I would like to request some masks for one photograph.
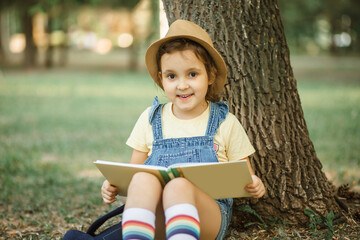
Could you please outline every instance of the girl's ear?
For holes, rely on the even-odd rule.
[[[161,72],[158,72],[158,78],[159,80],[158,85],[159,85],[161,89],[163,89],[162,76]]]
[[[216,75],[213,71],[211,71],[208,77],[208,85],[212,85],[215,81]]]

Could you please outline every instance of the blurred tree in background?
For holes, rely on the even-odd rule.
[[[22,66],[33,67],[40,63],[50,68],[54,65],[54,50],[58,52],[58,65],[62,66],[66,64],[69,51],[78,48],[74,42],[81,40],[70,39],[70,35],[76,35],[80,30],[87,35],[89,45],[93,37],[93,44],[97,43],[101,55],[117,48],[109,47],[109,39],[112,47],[117,45],[117,36],[113,36],[115,31],[118,34],[127,33],[131,35],[123,35],[123,39],[133,37],[132,44],[126,47],[130,56],[128,68],[133,70],[137,69],[138,59],[142,48],[149,44],[149,39],[155,39],[159,37],[159,0],[70,0],[1,0],[0,5],[0,63],[8,63],[10,58],[22,56]],[[354,0],[295,0],[289,1],[279,0],[279,5],[289,46],[293,54],[307,54],[314,55],[330,53],[334,55],[347,54],[358,54],[360,49],[360,16],[358,12],[360,8],[360,1]],[[135,13],[144,5],[148,13]],[[87,45],[82,49],[94,50],[95,46],[91,47]],[[147,30],[142,29],[141,25],[145,26]],[[104,48],[100,51],[100,44]],[[117,14],[123,16],[118,18]]]
[[[38,61],[37,54],[41,49],[45,51],[45,56],[44,65],[49,68],[53,66],[54,47],[61,49],[60,56],[59,65],[65,65],[67,57],[68,48],[71,47],[71,42],[68,38],[74,28],[80,28],[90,36],[92,33],[93,40],[103,44],[103,47],[110,42],[104,41],[100,42],[100,37],[109,38],[114,37],[110,41],[116,41],[115,36],[110,36],[113,32],[122,33],[128,33],[127,38],[132,37],[130,46],[128,46],[131,53],[130,68],[135,70],[137,63],[137,58],[139,46],[141,40],[150,36],[158,38],[158,30],[151,26],[158,26],[158,16],[159,12],[158,1],[154,0],[136,0],[134,1],[118,0],[31,0],[27,1],[15,0],[3,0],[0,4],[0,60],[2,63],[6,62],[6,56],[15,53],[19,53],[23,52],[23,66],[28,67],[34,67]],[[152,14],[150,22],[145,15],[142,19],[134,13],[136,8],[140,2],[145,2],[150,5],[149,9]],[[150,33],[140,33],[135,18],[142,21]],[[114,27],[116,24],[118,29],[109,29]],[[20,38],[23,37],[24,41]]]
[[[283,0],[279,0],[279,5],[290,49],[295,51],[295,53],[307,53],[311,55],[316,55],[320,53],[343,54],[358,54],[360,49],[360,43],[359,39],[360,33],[360,17],[359,13],[360,7],[360,1],[354,0],[295,0],[289,1]]]

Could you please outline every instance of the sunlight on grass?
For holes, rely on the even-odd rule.
[[[348,183],[351,185],[360,185],[360,149],[359,151],[360,141],[360,85],[355,83],[346,84],[321,82],[314,82],[304,81],[298,83],[298,89],[304,113],[311,139],[315,147],[317,154],[323,165],[328,177],[336,184]]]
[[[2,143],[1,152],[4,157],[10,152],[14,151],[27,153],[36,162],[52,159],[51,163],[72,164],[72,169],[82,169],[88,172],[94,168],[92,161],[102,159],[128,162],[132,151],[124,144],[140,113],[151,104],[154,96],[158,95],[165,102],[165,97],[146,73],[100,72],[65,71],[57,70],[52,72],[32,72],[25,74],[21,72],[8,72],[0,82],[1,112],[0,121],[2,132],[1,137]],[[351,180],[355,175],[351,173],[349,178],[345,176],[359,165],[359,140],[360,88],[358,84],[327,83],[323,81],[304,81],[300,79],[297,84],[305,116],[311,137],[320,159],[324,165],[326,171],[330,172],[334,169],[338,169],[342,174],[334,174],[339,182]]]
[[[85,72],[65,69],[49,71],[7,71],[0,81],[0,216],[8,222],[14,221],[14,216],[24,222],[29,221],[29,214],[36,213],[37,220],[42,229],[54,227],[53,225],[45,226],[42,222],[41,215],[49,219],[49,213],[61,214],[57,217],[66,224],[77,219],[93,219],[110,208],[102,204],[99,191],[103,178],[92,162],[98,159],[128,162],[132,151],[125,143],[140,113],[150,106],[155,95],[159,96],[161,101],[166,101],[165,97],[146,73],[115,72],[117,71],[103,72],[99,71]],[[333,82],[329,83],[325,80],[315,81],[299,77],[298,88],[309,132],[319,158],[323,164],[329,178],[337,183],[347,183],[360,186],[359,168],[360,162],[359,154],[360,138],[360,84],[353,80],[349,83]],[[78,212],[74,213],[74,209],[86,209]]]
[[[121,98],[146,97],[150,96],[156,92],[156,87],[148,84],[148,88],[140,88],[136,85],[125,85],[115,86],[115,85],[110,88],[109,86],[97,85],[89,86],[85,85],[61,86],[52,85],[44,86],[36,86],[23,84],[21,85],[14,85],[6,86],[6,92],[4,92],[4,95],[15,95],[25,97],[52,97],[50,98],[59,97],[90,97],[92,98],[97,97],[104,98],[102,97]]]
[[[125,143],[140,113],[152,103],[154,96],[159,96],[161,101],[165,101],[165,97],[146,73],[91,70],[86,71],[63,69],[62,70],[6,71],[0,78],[0,216],[7,225],[0,225],[0,232],[11,224],[11,230],[20,229],[24,226],[29,226],[43,237],[56,228],[59,236],[74,224],[84,230],[95,219],[111,208],[102,203],[100,188],[103,178],[92,162],[98,159],[128,162],[132,151]],[[324,68],[323,62],[317,61],[309,64],[308,58],[296,58],[294,71],[297,78],[298,88],[305,117],[312,142],[329,178],[337,184],[346,183],[355,186],[360,186],[360,149],[360,73],[356,66],[360,59],[341,59],[342,64],[337,64],[333,58],[323,58],[329,68]]]
[[[154,96],[162,93],[156,88],[154,83],[144,74],[119,73],[119,75],[112,74],[104,78],[101,73],[85,76],[74,81],[69,72],[68,77],[56,79],[56,75],[49,73],[42,75],[31,75],[25,79],[21,79],[21,74],[9,73],[2,83],[1,98],[1,111],[7,113],[4,117],[0,117],[0,121],[6,132],[4,141],[14,148],[23,149],[37,153],[57,156],[58,160],[75,163],[80,162],[79,167],[86,162],[91,162],[99,158],[109,157],[115,161],[128,161],[130,152],[124,144],[138,116],[151,102]],[[51,76],[49,81],[46,75]]]

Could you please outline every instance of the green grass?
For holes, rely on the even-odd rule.
[[[102,204],[100,195],[101,177],[92,162],[97,159],[129,162],[131,150],[125,143],[139,115],[152,101],[155,95],[165,98],[146,73],[134,73],[114,71],[63,69],[49,71],[37,70],[32,71],[14,70],[4,71],[0,76],[0,236],[11,236],[15,239],[39,234],[41,239],[60,237],[66,229],[74,226],[86,229],[91,221],[104,212],[110,208]],[[359,59],[343,66],[331,63],[326,71],[320,67],[320,74],[307,59],[297,58],[295,63],[294,71],[298,81],[298,88],[308,128],[319,158],[332,179],[338,183],[348,183],[359,186],[360,106],[360,85],[359,70],[351,66],[359,63]],[[334,74],[346,78],[334,79]]]
[[[360,188],[360,90],[360,71],[358,67],[360,64],[360,58],[350,57],[349,58],[343,57],[338,58],[330,57],[293,57],[292,60],[294,71],[298,84],[298,89],[304,113],[311,139],[315,147],[318,156],[324,167],[324,170],[332,181],[337,185],[347,183],[355,187],[359,192]]]
[[[325,170],[329,172],[337,183],[342,183],[346,182],[351,184],[354,180],[359,186],[360,182],[359,168],[360,164],[360,152],[359,148],[360,144],[360,85],[350,85],[318,83],[317,84],[307,82],[303,83],[299,82],[298,87],[304,113],[311,139],[314,143],[317,154],[324,166]]]
[[[56,162],[79,164],[83,167],[89,161],[99,158],[112,158],[109,160],[128,161],[130,150],[124,144],[138,116],[151,102],[154,95],[159,94],[154,85],[145,74],[116,73],[108,74],[99,73],[83,74],[76,72],[56,71],[39,74],[36,72],[28,74],[14,72],[6,74],[5,80],[2,80],[0,109],[3,114],[0,120],[5,145],[21,152],[28,152],[32,155],[44,160],[56,159]]]
[[[87,72],[57,70],[49,72],[33,71],[28,72],[18,71],[5,72],[0,82],[0,218],[0,235],[9,234],[8,228],[15,231],[25,224],[32,230],[26,233],[30,236],[34,232],[46,236],[45,228],[50,232],[56,228],[59,232],[54,236],[61,236],[61,230],[57,227],[61,221],[69,221],[61,226],[73,223],[89,225],[83,220],[92,219],[109,209],[102,202],[99,191],[101,185],[100,174],[94,167],[93,160],[100,159],[119,161],[128,161],[132,150],[124,145],[138,116],[151,102],[155,95],[161,95],[151,80],[143,73],[101,72]],[[87,209],[85,213],[74,211],[77,209]],[[52,221],[43,221],[45,219],[56,218]],[[4,224],[11,223],[11,227]]]

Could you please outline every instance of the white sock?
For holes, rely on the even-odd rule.
[[[200,235],[200,221],[198,213],[196,207],[190,204],[185,203],[183,204],[178,204],[170,207],[165,210],[166,226],[166,236],[168,240],[195,240],[199,239]]]
[[[122,232],[124,240],[135,239],[147,239],[151,240],[154,239],[155,231],[155,214],[149,210],[141,208],[129,208],[124,211],[122,215]]]

